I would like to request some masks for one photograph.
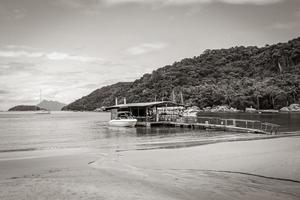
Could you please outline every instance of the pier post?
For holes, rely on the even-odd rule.
[[[231,121],[233,122],[233,126],[236,127],[236,120],[234,119]]]

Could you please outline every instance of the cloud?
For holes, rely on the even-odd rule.
[[[296,12],[295,15],[296,17],[300,17],[300,10]]]
[[[12,15],[13,15],[15,19],[21,19],[26,17],[27,13],[27,11],[23,8],[21,9],[13,9],[12,11]]]
[[[141,4],[145,5],[166,6],[182,6],[198,4],[220,3],[233,4],[238,4],[259,5],[264,5],[277,3],[285,1],[286,0],[85,0],[87,1],[79,0],[58,0],[58,3],[74,8],[95,8],[95,6],[104,5],[113,6],[125,4]]]
[[[94,6],[99,4],[100,2],[101,4],[101,0],[58,0],[56,3],[62,4],[70,7],[77,8],[81,8],[87,6]]]
[[[132,81],[145,73],[145,66],[141,65],[135,65],[130,62],[119,61],[115,59],[111,61],[86,63],[78,62],[74,63],[68,62],[52,62],[48,60],[41,62],[35,62],[31,63],[28,61],[0,62],[0,89],[10,93],[0,94],[0,110],[5,110],[16,105],[23,104],[37,104],[39,101],[39,91],[42,90],[43,99],[54,100],[69,103],[80,97],[88,94],[94,90],[103,86],[121,81]],[[54,55],[55,59],[61,59],[59,55]]]
[[[40,52],[34,52],[18,51],[4,50],[0,50],[0,57],[5,57],[10,58],[21,57],[38,58],[44,56],[44,54]]]
[[[16,73],[36,74],[34,75],[42,73],[41,72],[35,64],[22,62],[8,62],[10,63],[0,64],[0,76],[7,75],[16,74]]]
[[[45,58],[46,57],[50,60],[70,60],[83,62],[87,62],[102,61],[102,59],[94,57],[85,56],[71,55],[64,53],[56,52],[52,52],[54,53],[45,54]]]
[[[287,30],[292,29],[298,27],[299,27],[298,23],[294,22],[288,22],[284,23],[280,22],[276,22],[278,23],[271,24],[270,27],[271,29],[282,30]]]
[[[100,58],[87,56],[71,55],[66,53],[58,52],[44,53],[46,52],[39,52],[20,50],[3,49],[1,50],[0,48],[0,57],[11,58],[25,57],[26,58],[42,58],[50,60],[61,61],[69,61],[90,62],[102,61],[102,59]]]
[[[148,53],[162,49],[167,47],[167,44],[163,43],[144,43],[139,45],[131,47],[125,50],[128,55],[140,55]]]
[[[285,0],[216,0],[216,1],[229,4],[242,4],[259,5],[263,5],[272,4],[282,2]]]
[[[27,14],[27,10],[23,8],[11,8],[7,7],[2,4],[1,6],[0,4],[0,17],[4,19],[15,20],[17,20],[25,18]]]
[[[285,0],[104,0],[105,3],[113,5],[120,4],[132,3],[149,4],[160,4],[165,6],[170,5],[179,6],[183,5],[198,4],[213,3],[218,2],[230,4],[249,4],[260,5],[276,3],[284,1]]]
[[[4,90],[0,89],[0,95],[4,94],[8,94],[11,93],[7,90]]]

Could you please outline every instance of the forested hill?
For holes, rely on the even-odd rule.
[[[169,101],[173,90],[176,95],[176,100],[179,101],[181,91],[186,104],[196,105],[202,108],[204,107],[218,105],[228,105],[240,109],[251,106],[262,109],[277,109],[292,103],[299,102],[300,92],[300,37],[285,43],[280,43],[260,48],[254,46],[246,47],[233,47],[228,49],[210,50],[205,50],[200,56],[196,56],[192,58],[187,58],[173,64],[158,69],[149,74],[145,74],[140,78],[133,82],[119,83],[101,88],[96,90],[90,94],[64,107],[63,110],[93,110],[98,107],[104,106],[113,105],[115,97],[121,98],[126,97],[128,102],[144,102],[164,99]]]

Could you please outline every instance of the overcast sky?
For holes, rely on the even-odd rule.
[[[200,55],[205,49],[224,48],[240,45],[254,45],[261,46],[281,42],[285,42],[300,35],[300,0],[295,0],[0,0],[0,110],[6,110],[12,106],[20,104],[38,104],[40,89],[44,99],[61,101],[67,103],[88,94],[94,90],[103,86],[121,81],[132,81],[146,73],[163,66],[185,58]]]

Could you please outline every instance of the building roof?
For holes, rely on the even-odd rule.
[[[121,108],[138,107],[145,107],[162,106],[168,106],[166,107],[173,106],[177,106],[181,105],[170,101],[158,101],[156,102],[152,102],[138,103],[134,103],[122,104],[106,107],[105,111],[106,110],[108,110]]]

